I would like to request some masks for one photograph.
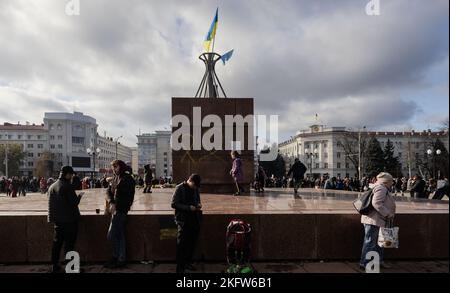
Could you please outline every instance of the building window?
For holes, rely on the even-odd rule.
[[[324,143],[323,147],[326,149],[327,147],[327,143]]]
[[[337,169],[340,169],[341,167],[341,163],[339,161],[337,164]]]
[[[62,135],[58,135],[58,140],[62,140],[63,138],[63,136]]]
[[[346,167],[344,168],[349,169],[350,167],[349,163],[346,163],[345,165]]]
[[[52,124],[50,124],[49,127],[50,130],[53,130],[54,129],[54,125]]]
[[[77,144],[84,144],[84,137],[74,137],[73,135],[72,139],[72,143]]]
[[[324,163],[324,168],[327,169],[328,169],[328,163]]]
[[[307,164],[308,168],[308,169],[312,169],[312,167],[311,163],[309,163]]]
[[[42,135],[37,135],[37,139],[40,140],[42,139]]]
[[[43,149],[43,144],[38,144],[37,147],[39,149]]]
[[[33,139],[32,138],[32,135],[28,135],[27,138],[29,140]]]
[[[33,157],[33,153],[28,153],[28,157]]]
[[[324,153],[324,158],[328,158],[328,153]]]
[[[57,127],[58,130],[62,130],[62,125],[60,124],[58,124]]]
[[[22,139],[22,135],[18,135],[18,139]]]
[[[50,147],[51,149],[55,149],[55,145],[53,144],[51,144]]]
[[[37,157],[41,157],[41,153],[39,153],[38,152]]]
[[[50,135],[50,140],[54,140],[55,138],[55,136],[54,135]]]
[[[33,167],[34,165],[32,161],[27,163],[28,165],[28,167]]]
[[[341,158],[341,153],[339,152],[337,152],[336,155],[337,158]]]
[[[320,167],[319,163],[316,163],[315,166],[316,169],[319,169]]]
[[[32,144],[27,144],[27,148],[34,148],[34,145]]]

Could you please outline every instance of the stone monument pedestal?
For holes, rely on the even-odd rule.
[[[202,184],[201,191],[209,193],[232,193],[236,191],[235,185],[232,178],[229,173],[232,167],[231,150],[231,141],[227,141],[226,133],[232,133],[233,140],[240,141],[238,149],[243,163],[244,179],[243,185],[247,192],[254,177],[254,150],[253,119],[251,124],[244,124],[244,139],[236,137],[236,124],[226,123],[226,115],[233,116],[240,115],[244,118],[249,115],[253,116],[254,112],[253,98],[172,98],[172,118],[179,114],[188,117],[190,133],[183,133],[183,136],[190,137],[189,145],[191,149],[172,150],[172,165],[174,182],[179,183],[185,180],[193,173],[199,174],[202,178]],[[208,151],[201,142],[204,134],[217,125],[203,126],[201,125],[207,115],[215,115],[222,121],[221,132],[222,148],[218,150],[214,149]],[[201,111],[201,117],[194,117],[194,108]],[[181,125],[172,125],[172,133],[180,129]],[[200,149],[194,149],[194,139],[201,144]],[[172,136],[172,147],[176,137]],[[202,137],[195,136],[200,133]],[[194,129],[198,129],[196,135]]]

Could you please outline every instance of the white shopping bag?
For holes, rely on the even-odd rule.
[[[378,246],[386,248],[398,248],[399,246],[399,227],[385,228],[381,227],[379,231],[378,240]]]

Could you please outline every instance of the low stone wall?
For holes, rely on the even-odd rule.
[[[253,226],[252,241],[252,249],[253,259],[258,261],[281,260],[359,260],[363,234],[359,216],[354,214],[260,214],[238,215]],[[400,248],[387,250],[386,257],[393,259],[447,259],[449,254],[449,220],[448,213],[429,213],[425,214],[397,214],[395,225],[400,227]],[[31,215],[25,216],[0,216],[0,263],[16,263],[49,262],[53,232],[52,226],[46,222],[46,216]],[[173,261],[175,257],[175,241],[172,228],[174,228],[172,215],[145,214],[147,215],[129,215],[127,227],[127,252],[129,261],[153,260],[158,261]],[[105,216],[95,215],[82,216],[76,248],[84,262],[103,262],[111,257],[111,245],[105,240],[110,218]],[[225,236],[226,228],[230,220],[237,217],[232,215],[208,215],[204,216],[196,258],[205,261],[225,261]]]

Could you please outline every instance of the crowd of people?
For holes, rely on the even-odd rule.
[[[38,192],[40,189],[40,183],[43,178],[39,179],[35,177],[31,178],[14,176],[10,178],[2,177],[0,179],[0,193],[6,193],[7,196],[10,197],[27,196],[25,195],[29,192]],[[50,184],[53,182],[49,182]]]
[[[47,194],[49,187],[59,178],[55,177],[46,178],[42,177],[38,178],[34,177],[24,177],[15,176],[8,178],[4,177],[0,177],[0,194],[6,194],[7,197],[11,197],[26,196],[27,193],[36,193]],[[151,172],[146,171],[144,177],[134,174],[132,176],[137,188],[144,188],[144,193],[151,193],[151,188],[157,185],[163,187],[172,187],[173,182],[171,177],[164,177],[154,178],[151,176]],[[95,188],[107,188],[109,183],[107,182],[113,177],[105,174],[100,178],[88,176],[81,178],[75,173],[71,182],[76,190],[81,190]]]
[[[0,180],[0,191],[10,191],[11,196],[24,193],[29,190],[45,192],[48,196],[48,222],[54,225],[54,234],[51,258],[52,262],[52,272],[62,272],[60,265],[60,254],[63,246],[66,253],[74,250],[78,232],[78,226],[81,215],[78,206],[84,193],[75,191],[90,188],[104,188],[106,201],[105,213],[111,217],[106,237],[113,244],[112,258],[104,267],[115,269],[126,265],[126,228],[127,216],[133,203],[136,187],[143,186],[143,193],[151,193],[154,183],[165,184],[171,183],[170,178],[161,178],[155,180],[150,165],[145,166],[144,177],[133,175],[131,167],[122,161],[116,160],[111,163],[112,177],[104,175],[101,179],[85,177],[81,180],[71,166],[63,166],[56,181],[52,178],[13,178]],[[408,193],[415,198],[429,198],[432,194],[434,199],[442,199],[444,195],[448,195],[449,183],[447,177],[439,180],[430,179],[425,181],[419,174],[408,180],[404,178],[394,178],[388,173],[381,173],[375,178],[365,177],[360,180],[353,178],[330,177],[325,175],[318,178],[306,177],[307,167],[297,159],[285,176],[280,179],[273,176],[267,178],[264,170],[260,165],[256,173],[254,187],[257,192],[264,192],[264,187],[293,188],[296,197],[300,188],[310,188],[357,191],[365,191],[370,189],[373,194],[371,213],[361,215],[361,222],[364,226],[365,234],[360,265],[363,269],[367,263],[366,256],[368,251],[378,251],[383,266],[383,251],[377,244],[379,228],[385,226],[387,221],[392,221],[395,214],[395,201],[391,195]],[[202,218],[202,207],[200,196],[201,177],[197,174],[193,174],[185,181],[177,185],[173,194],[171,206],[175,212],[175,223],[177,227],[176,259],[177,263],[177,272],[181,273],[195,269],[192,265],[192,256],[199,234]],[[244,186],[243,162],[238,152],[231,151],[232,167],[229,173],[235,185],[236,191],[234,195],[240,195],[247,192]]]
[[[326,174],[315,177],[306,173],[307,169],[305,165],[297,159],[286,175],[282,177],[277,177],[273,175],[268,178],[263,168],[259,166],[255,176],[255,180],[253,183],[253,187],[256,192],[264,191],[264,187],[271,188],[293,188],[296,195],[299,188],[307,188],[363,192],[373,187],[377,181],[377,177],[363,176],[361,180],[356,177],[350,177],[330,176]],[[397,196],[410,196],[414,198],[431,199],[437,199],[441,200],[445,195],[449,196],[449,181],[447,177],[440,177],[439,179],[429,178],[426,180],[420,175],[416,175],[408,179],[407,177],[393,178],[393,184],[390,191]]]

